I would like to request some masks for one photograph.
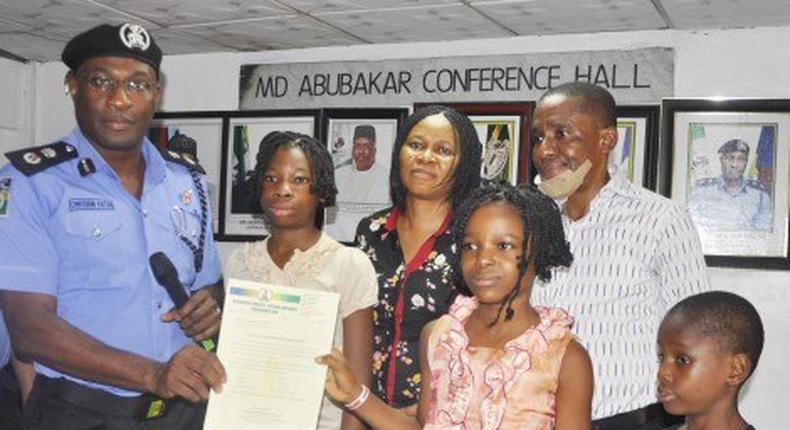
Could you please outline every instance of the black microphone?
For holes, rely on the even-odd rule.
[[[187,302],[189,298],[184,287],[179,279],[177,270],[169,258],[162,252],[156,252],[150,256],[149,261],[154,276],[159,284],[165,288],[170,298],[178,309]],[[199,342],[205,351],[213,351],[216,347],[216,341],[210,338]]]

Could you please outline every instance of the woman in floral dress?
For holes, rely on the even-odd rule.
[[[358,245],[370,258],[376,270],[379,286],[378,303],[374,309],[373,372],[372,390],[380,398],[392,406],[414,415],[420,392],[420,368],[418,350],[420,333],[425,324],[447,313],[456,295],[453,272],[449,260],[456,255],[449,229],[454,209],[480,184],[482,146],[471,122],[466,116],[445,106],[430,106],[412,113],[399,130],[394,144],[390,176],[390,191],[393,207],[376,213],[360,221],[356,237]]]

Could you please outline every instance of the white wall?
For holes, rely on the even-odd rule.
[[[174,56],[165,58],[162,68],[167,79],[163,110],[219,110],[236,109],[238,101],[238,71],[241,64],[383,59],[518,53],[624,49],[659,46],[675,48],[675,96],[726,96],[790,98],[790,79],[786,78],[790,65],[790,51],[786,46],[790,36],[790,27],[695,32],[677,31],[657,31],[540,37],[396,45],[376,45],[251,53]],[[714,287],[739,293],[753,302],[761,313],[767,329],[767,343],[760,366],[744,393],[742,407],[747,417],[761,430],[785,428],[790,419],[790,410],[784,395],[790,382],[790,369],[784,365],[790,355],[790,319],[790,273],[714,268],[709,271]],[[44,143],[65,134],[74,124],[70,103],[61,90],[65,67],[55,62],[36,66],[36,102],[30,107],[35,113],[34,141]],[[225,257],[237,244],[226,243],[219,246]]]
[[[34,66],[0,58],[0,109],[0,154],[27,146],[32,142],[33,124],[32,113],[34,89],[32,87]]]

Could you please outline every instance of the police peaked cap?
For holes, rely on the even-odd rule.
[[[376,135],[375,128],[371,125],[360,125],[355,127],[353,139],[355,140],[359,138],[364,138],[369,140],[372,142],[376,142]]]
[[[103,24],[86,31],[76,36],[67,43],[61,55],[61,59],[72,71],[76,71],[83,62],[89,59],[99,57],[124,57],[139,60],[151,66],[158,76],[162,53],[152,36],[140,25],[125,23],[117,26]]]
[[[168,140],[166,147],[170,150],[181,153],[186,153],[190,155],[195,158],[197,158],[197,143],[195,139],[185,134],[178,132]]]
[[[718,149],[718,153],[723,154],[734,152],[741,152],[748,155],[750,149],[748,144],[744,141],[739,139],[733,139],[726,142]]]

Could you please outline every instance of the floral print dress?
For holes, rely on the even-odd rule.
[[[378,212],[361,221],[357,229],[357,244],[371,259],[377,274],[379,285],[379,300],[374,309],[373,374],[372,391],[384,401],[397,408],[408,407],[418,402],[420,390],[419,344],[421,332],[425,324],[447,313],[457,293],[450,261],[456,255],[449,229],[451,214],[447,215],[441,226],[423,245],[411,261],[405,262],[400,246],[396,226],[401,212],[397,207]]]
[[[574,320],[561,308],[534,307],[541,321],[509,341],[501,348],[471,346],[464,325],[479,303],[475,297],[459,296],[448,313],[436,322],[428,339],[427,356],[429,363],[433,399],[424,430],[464,429],[469,430],[554,430],[556,411],[555,400],[563,357],[573,337],[569,330]]]

